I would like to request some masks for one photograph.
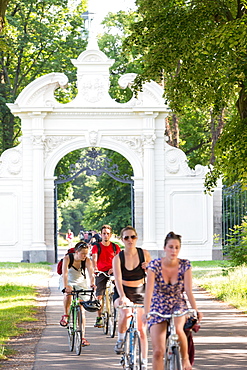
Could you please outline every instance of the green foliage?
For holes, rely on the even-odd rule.
[[[4,263],[0,263],[0,323],[1,321],[0,330],[0,359],[4,359],[9,352],[8,348],[5,345],[9,338],[13,336],[19,335],[25,332],[24,328],[17,325],[22,322],[35,320],[34,316],[36,303],[35,304],[36,291],[34,286],[44,286],[44,279],[47,279],[50,275],[51,267],[49,266],[39,264],[17,263],[12,263],[6,262]],[[18,286],[16,283],[18,280]]]
[[[198,0],[194,1],[160,0],[153,1],[149,0],[137,0],[137,12],[143,18],[133,24],[132,33],[125,42],[125,50],[129,53],[134,46],[137,52],[137,60],[142,66],[142,71],[136,79],[135,90],[141,89],[142,83],[151,79],[159,82],[164,80],[164,89],[165,97],[173,111],[181,117],[186,115],[186,110],[188,106],[195,112],[199,109],[203,114],[211,113],[214,118],[210,123],[209,127],[211,131],[212,153],[211,164],[216,155],[216,168],[207,180],[207,186],[213,186],[221,173],[228,177],[227,168],[231,167],[229,182],[242,180],[246,184],[246,141],[241,136],[238,126],[235,131],[233,125],[234,138],[228,134],[223,137],[215,155],[214,150],[215,142],[221,133],[220,131],[226,122],[230,125],[228,117],[223,116],[224,123],[220,126],[217,125],[217,119],[224,111],[228,115],[229,110],[234,116],[235,105],[238,119],[246,126],[247,111],[246,68],[247,46],[247,7],[245,1],[224,1]],[[236,160],[234,148],[241,139],[241,147]],[[231,144],[235,138],[235,145]],[[201,141],[199,136],[199,145]]]
[[[23,0],[16,2],[10,2],[7,9],[6,16],[7,23],[1,37],[0,62],[0,145],[1,152],[6,149],[18,144],[17,138],[21,135],[19,119],[15,118],[10,112],[5,103],[14,102],[22,89],[35,79],[40,76],[53,71],[60,72],[64,72],[68,77],[71,83],[75,78],[75,69],[69,60],[74,57],[75,50],[82,51],[85,47],[85,41],[81,39],[82,23],[81,14],[85,9],[85,1],[83,0],[77,7],[72,1],[68,9],[68,0],[35,1],[31,0]],[[68,92],[64,97],[60,95],[60,100],[66,100],[72,93]]]
[[[193,267],[193,281],[200,286],[210,292],[213,296],[230,304],[240,309],[245,312],[247,312],[247,288],[246,277],[247,269],[246,265],[239,266],[234,268],[229,268],[227,274],[225,273],[226,269],[225,268],[221,269],[221,262],[219,265],[212,268],[209,267],[200,271],[200,266],[196,271]]]
[[[71,184],[72,191],[69,198],[60,200],[59,203],[61,225],[60,230],[62,234],[66,232],[69,227],[77,236],[81,227],[85,230],[100,230],[103,224],[109,224],[113,227],[113,232],[119,234],[120,230],[126,225],[131,223],[131,194],[130,185],[119,182],[115,180],[104,172],[100,177],[92,176],[88,177],[83,171]],[[121,154],[105,149],[100,149],[103,154],[102,158],[110,159],[110,168],[118,167],[119,175],[128,175],[129,178],[133,175],[133,171],[128,161]],[[83,162],[87,153],[86,150],[81,150],[81,155],[79,162]]]
[[[241,225],[235,225],[233,229],[230,229],[231,233],[228,237],[227,243],[224,247],[224,251],[227,256],[230,260],[232,266],[237,266],[245,264],[247,264],[247,218],[245,217]]]
[[[123,43],[127,35],[130,35],[130,26],[139,18],[135,12],[131,11],[127,13],[123,11],[120,11],[116,13],[110,13],[107,15],[102,23],[106,32],[99,37],[98,43],[101,50],[110,58],[116,61],[110,69],[110,79],[111,83],[109,92],[112,98],[121,103],[129,101],[132,97],[133,93],[130,88],[122,89],[118,84],[118,80],[123,74],[130,73],[138,73],[142,70],[140,64],[135,62],[134,58],[136,53],[134,48],[129,52],[123,53]]]

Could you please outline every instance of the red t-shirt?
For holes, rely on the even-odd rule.
[[[101,271],[105,272],[112,268],[112,260],[115,255],[112,243],[111,242],[109,246],[104,246],[100,241],[100,246],[101,250],[100,254],[97,260],[97,266],[99,271]],[[98,249],[97,245],[94,245],[92,249],[92,254],[98,254]],[[116,254],[118,254],[120,252],[120,248],[116,243]]]

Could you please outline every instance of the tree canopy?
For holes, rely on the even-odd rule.
[[[74,57],[75,50],[83,51],[86,45],[86,41],[82,39],[83,25],[81,15],[85,10],[86,4],[86,0],[82,0],[79,5],[70,1],[70,9],[68,6],[68,0],[42,0],[38,1],[30,0],[21,0],[17,2],[9,2],[6,13],[6,18],[7,22],[1,36],[0,53],[0,140],[1,152],[18,144],[17,138],[21,135],[19,119],[13,116],[6,105],[6,103],[14,102],[21,90],[36,78],[53,71],[60,72],[65,72],[70,81],[74,80],[76,72],[74,67],[69,60]]]
[[[165,96],[174,112],[182,117],[188,107],[196,109],[211,115],[210,123],[212,132],[212,140],[216,141],[220,137],[219,143],[216,147],[213,160],[215,169],[207,183],[208,187],[212,186],[221,172],[229,182],[240,181],[246,184],[246,176],[243,177],[243,167],[246,167],[246,158],[247,142],[243,140],[246,135],[247,105],[246,76],[247,66],[246,62],[247,52],[247,13],[246,0],[213,1],[209,0],[137,0],[137,11],[141,19],[133,24],[132,33],[127,39],[125,46],[128,51],[134,47],[139,53],[138,60],[142,67],[141,72],[136,80],[135,88],[140,89],[143,82],[152,79],[158,82],[163,81]],[[235,157],[236,144],[232,137],[234,131],[234,140],[240,140],[243,147],[237,161],[233,161]],[[240,130],[244,130],[239,137]]]

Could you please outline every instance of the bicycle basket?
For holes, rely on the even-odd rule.
[[[101,307],[100,301],[98,300],[91,300],[87,301],[83,301],[79,303],[84,307],[84,309],[89,312],[94,312],[98,311]]]
[[[194,317],[189,317],[186,321],[184,325],[184,330],[188,330],[193,328],[193,326],[197,323],[197,319]]]

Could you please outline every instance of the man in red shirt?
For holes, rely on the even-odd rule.
[[[94,243],[92,250],[92,259],[93,267],[95,272],[102,271],[110,275],[113,273],[112,264],[112,260],[114,256],[120,252],[120,247],[116,244],[111,242],[110,239],[112,235],[112,230],[111,226],[107,225],[103,225],[101,229],[101,233],[102,241],[99,243]],[[99,273],[99,276],[96,276],[96,287],[97,285],[96,293],[97,299],[101,300],[105,292],[106,286],[108,279],[105,275]],[[103,321],[101,316],[102,310],[98,310],[98,315],[96,319],[95,327],[103,327]]]

